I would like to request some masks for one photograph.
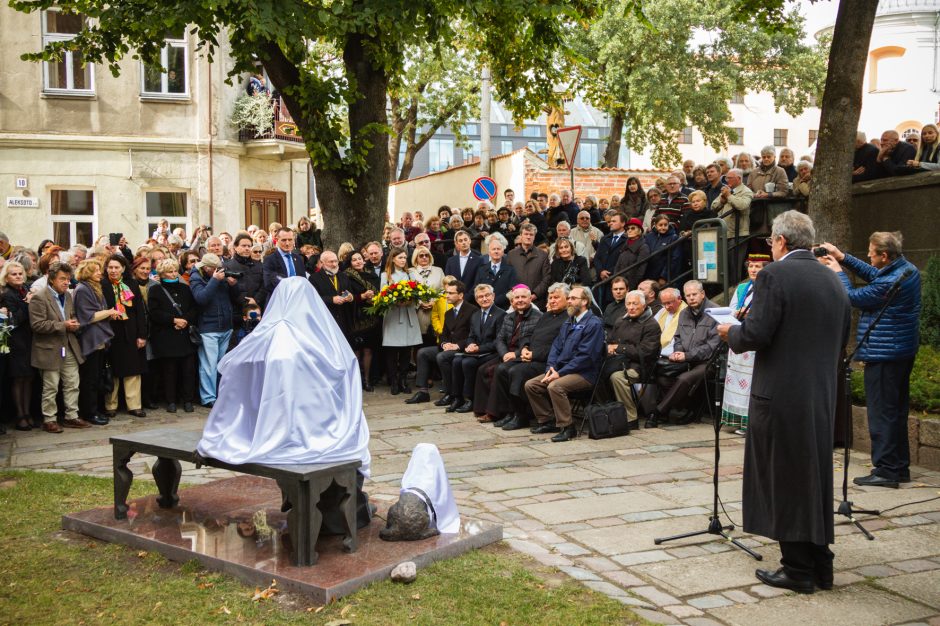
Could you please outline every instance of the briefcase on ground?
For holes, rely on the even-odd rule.
[[[584,418],[588,423],[590,439],[599,439],[610,438],[629,434],[630,428],[626,411],[622,403],[615,401],[601,404],[590,404],[584,408]]]

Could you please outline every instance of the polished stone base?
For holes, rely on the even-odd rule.
[[[207,568],[232,575],[251,585],[266,587],[275,579],[279,589],[303,592],[320,605],[350,594],[370,583],[387,578],[393,567],[403,561],[414,561],[420,568],[434,561],[452,557],[502,539],[502,527],[493,523],[464,521],[460,532],[413,542],[386,542],[379,539],[379,530],[384,527],[387,504],[382,503],[370,526],[358,531],[359,547],[355,553],[344,553],[341,536],[321,536],[316,547],[320,560],[315,566],[295,567],[290,562],[290,537],[287,533],[286,514],[281,512],[281,492],[273,480],[251,476],[239,476],[179,491],[179,504],[171,509],[159,508],[156,494],[130,501],[127,520],[115,520],[112,507],[89,510],[63,516],[63,528],[100,539],[162,554],[171,560],[183,562],[196,559]]]

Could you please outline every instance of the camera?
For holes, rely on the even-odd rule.
[[[813,254],[817,257],[821,257],[828,256],[830,253],[825,247],[819,246],[812,249]]]
[[[261,320],[258,311],[254,310],[248,313],[248,319],[243,321],[244,328],[246,333],[250,333],[257,327]]]
[[[243,272],[224,270],[224,274],[226,278],[231,278],[240,279],[244,276]]]

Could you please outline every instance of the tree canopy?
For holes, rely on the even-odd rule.
[[[619,142],[618,127],[626,122],[626,143],[635,152],[651,146],[654,163],[667,168],[682,159],[677,147],[677,135],[688,126],[696,127],[709,145],[718,150],[736,140],[729,124],[733,118],[727,104],[734,95],[748,90],[773,92],[776,106],[796,116],[822,93],[826,72],[826,52],[824,46],[808,46],[802,43],[803,20],[795,10],[766,16],[764,21],[749,19],[740,13],[741,6],[721,0],[615,0],[592,25],[587,36],[577,40],[576,47],[585,60],[581,67],[581,87],[592,104],[612,114],[614,130],[610,139]],[[617,151],[608,149],[608,158],[615,157]]]

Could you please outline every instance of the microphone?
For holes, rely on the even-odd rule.
[[[890,297],[899,290],[903,282],[904,282],[913,275],[915,269],[908,267],[910,268],[905,269],[895,282],[894,282],[889,290],[886,295],[886,297]]]

